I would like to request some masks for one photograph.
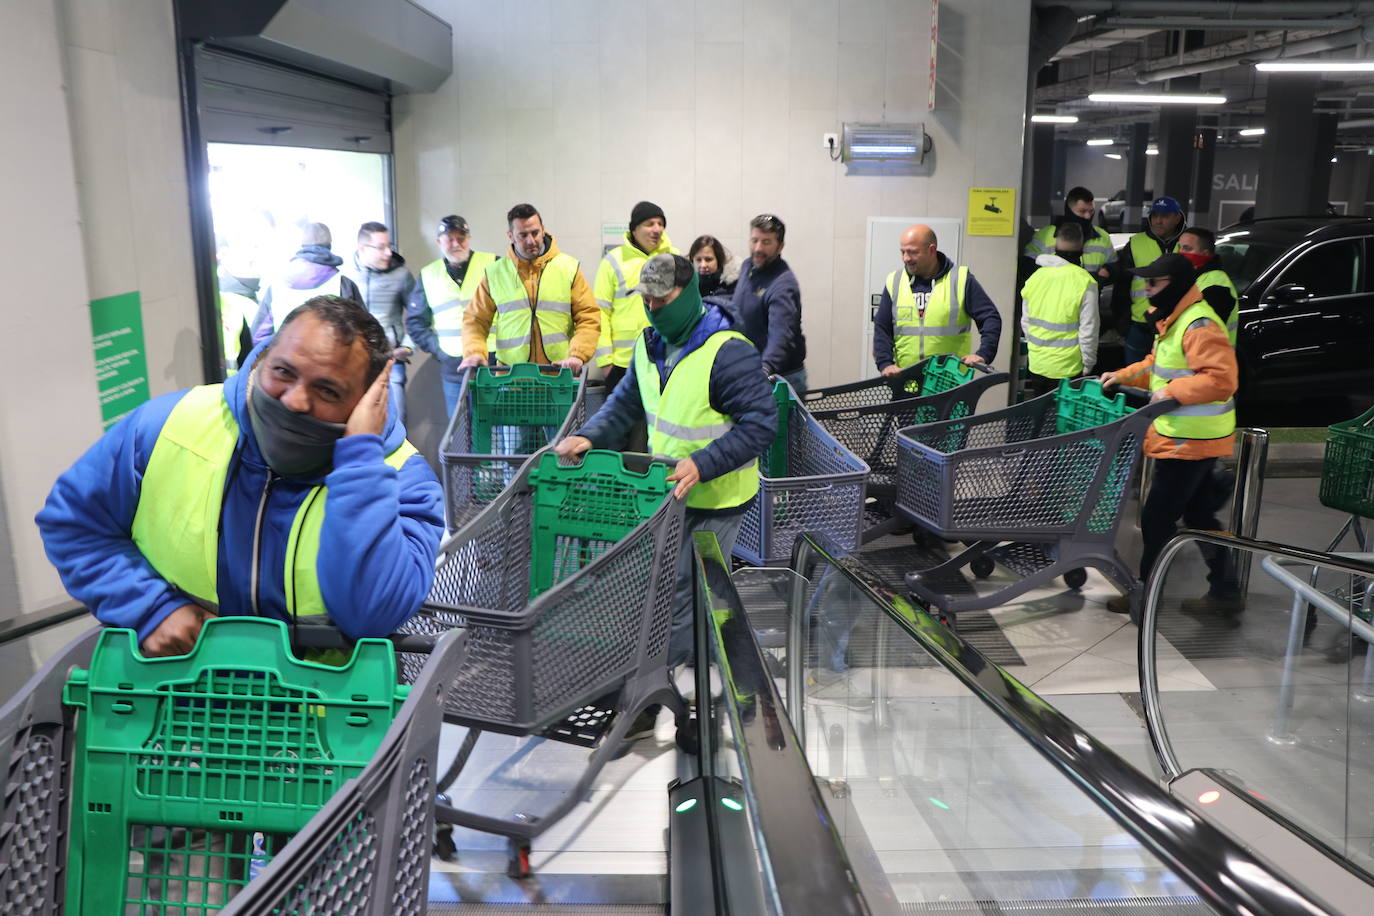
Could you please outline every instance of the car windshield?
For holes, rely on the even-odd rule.
[[[1244,238],[1238,238],[1217,243],[1216,249],[1225,270],[1239,292],[1244,292],[1253,280],[1257,277],[1285,251],[1289,248],[1289,244],[1270,241],[1261,241]]]

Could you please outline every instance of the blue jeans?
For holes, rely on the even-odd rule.
[[[447,416],[452,417],[457,405],[463,383],[461,374],[458,378],[452,380],[442,376],[441,381],[447,412]]]
[[[1130,365],[1141,360],[1151,352],[1155,335],[1153,325],[1149,323],[1132,321],[1124,337],[1123,347],[1125,365]]]
[[[406,415],[405,398],[406,366],[402,363],[398,362],[392,367],[389,383],[391,402],[395,407],[397,420],[404,425]]]
[[[723,556],[728,563],[742,525],[744,513],[740,512],[729,515],[705,515],[687,508],[681,547],[677,563],[668,658],[670,666],[691,660],[694,654],[694,586],[692,573],[694,553],[693,546],[693,534],[698,531],[715,532]]]

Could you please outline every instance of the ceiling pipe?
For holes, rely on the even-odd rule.
[[[1274,47],[1243,52],[1225,57],[1177,66],[1143,69],[1137,72],[1136,79],[1138,83],[1144,84],[1235,67],[1254,61],[1291,57],[1348,47],[1366,41],[1368,23],[1360,27],[1319,37],[1302,40]]]

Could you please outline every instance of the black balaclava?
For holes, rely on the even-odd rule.
[[[1173,313],[1179,303],[1193,285],[1194,271],[1192,264],[1182,255],[1172,254],[1163,256],[1160,260],[1168,259],[1170,267],[1169,275],[1170,283],[1157,294],[1148,299],[1152,309],[1144,316],[1148,322],[1154,323],[1156,327]]]
[[[1075,223],[1082,227],[1084,240],[1087,241],[1093,239],[1096,235],[1096,231],[1091,218],[1085,219],[1072,212],[1070,208],[1070,203],[1067,199],[1064,204],[1064,214],[1061,218],[1059,225],[1063,225],[1066,223]]]

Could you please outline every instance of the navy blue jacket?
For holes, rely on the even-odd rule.
[[[777,428],[777,412],[771,384],[761,368],[759,355],[750,343],[732,339],[721,346],[711,370],[708,395],[711,408],[732,418],[734,425],[728,433],[691,455],[703,481],[713,479],[757,459],[769,449]],[[625,375],[598,412],[574,434],[588,438],[596,448],[616,448],[635,425],[646,420],[633,360]],[[688,340],[674,366],[718,331],[732,328],[730,318],[716,306],[709,306]],[[666,343],[652,327],[644,330],[646,350],[658,371],[661,391],[671,372],[666,366]],[[692,510],[710,514],[732,514],[744,511],[746,505],[723,510]]]
[[[764,372],[769,375],[787,375],[803,369],[806,355],[806,343],[801,324],[801,304],[799,287],[795,275],[781,257],[756,270],[751,259],[744,262],[730,308],[737,330],[748,337],[760,354]]]
[[[997,308],[970,270],[966,295],[962,304],[980,333],[980,345],[975,352],[990,364],[997,354],[1003,322]],[[880,306],[874,318],[873,352],[876,365],[879,371],[895,363],[893,339],[894,320],[892,299],[884,285]],[[912,278],[903,271],[903,275],[912,283],[913,293],[930,293],[935,281],[947,274],[953,265],[950,259],[942,252],[937,252],[940,267],[933,279]]]

